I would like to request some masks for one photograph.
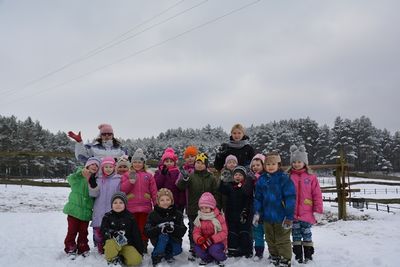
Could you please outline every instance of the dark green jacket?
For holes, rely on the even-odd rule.
[[[92,212],[94,201],[89,195],[88,190],[88,182],[86,178],[82,174],[82,166],[73,173],[69,175],[67,179],[69,184],[71,188],[71,191],[69,195],[68,201],[64,207],[63,212],[68,215],[72,216],[83,221],[90,221],[92,218]]]
[[[198,201],[204,192],[208,192],[212,193],[218,202],[219,197],[218,188],[218,184],[217,180],[211,173],[206,170],[202,171],[194,171],[189,177],[187,181],[180,179],[177,184],[177,187],[181,190],[188,189],[188,205],[187,212],[188,216],[196,216],[199,209],[198,205]]]

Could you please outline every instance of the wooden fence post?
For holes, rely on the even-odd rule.
[[[346,220],[347,215],[346,210],[346,193],[347,195],[346,188],[345,178],[346,166],[346,160],[345,160],[343,151],[342,150],[338,159],[337,158],[337,163],[338,165],[336,169],[336,183],[338,202],[338,218],[341,219]]]

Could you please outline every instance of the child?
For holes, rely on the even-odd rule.
[[[197,147],[193,146],[189,146],[185,149],[183,157],[185,162],[184,162],[183,166],[182,166],[185,171],[189,174],[193,173],[194,171],[195,160],[196,156],[198,153]]]
[[[88,185],[88,181],[91,176],[95,177],[100,165],[100,161],[96,158],[93,157],[88,159],[84,168],[78,168],[74,173],[69,175],[67,179],[71,189],[69,196],[68,201],[64,207],[63,212],[67,214],[68,228],[67,234],[64,242],[65,246],[64,250],[69,256],[74,257],[77,253],[84,256],[88,255],[89,251],[88,238],[88,228],[89,222],[92,218],[93,199],[89,196]],[[78,234],[78,239],[76,243],[76,237]]]
[[[126,155],[122,155],[124,156],[119,157],[117,161],[116,167],[117,173],[118,174],[122,176],[124,173],[128,172],[131,164],[128,156]]]
[[[106,157],[102,159],[100,167],[101,171],[100,177],[96,178],[92,176],[89,180],[89,195],[95,198],[93,210],[92,227],[93,227],[94,239],[100,254],[103,254],[103,249],[104,241],[100,229],[102,219],[105,213],[111,211],[110,202],[112,197],[114,193],[120,191],[120,186],[121,176],[115,173],[115,162],[114,158],[110,157]]]
[[[205,192],[210,192],[214,195],[217,195],[218,189],[218,182],[211,173],[207,171],[208,161],[208,157],[206,153],[201,153],[196,156],[195,165],[195,169],[194,173],[184,177],[178,181],[177,186],[180,190],[188,189],[188,198],[187,213],[189,221],[189,231],[190,247],[190,251],[194,256],[194,243],[192,234],[193,232],[193,223],[197,216],[198,207],[197,209],[198,202],[201,196]],[[194,258],[190,256],[189,260],[194,260]]]
[[[179,178],[180,172],[178,168],[176,163],[178,158],[175,152],[172,148],[167,148],[164,152],[161,159],[161,163],[158,169],[155,173],[154,177],[156,181],[157,187],[158,189],[165,188],[171,190],[174,196],[175,205],[177,209],[183,212],[186,204],[186,197],[185,192],[179,190],[176,185],[177,179]]]
[[[225,212],[225,216],[229,230],[228,235],[228,257],[239,257],[244,256],[248,258],[252,257],[253,252],[252,245],[252,237],[251,233],[252,227],[252,223],[251,219],[253,215],[253,182],[251,177],[247,175],[246,169],[242,166],[237,166],[233,171],[233,182],[225,182],[221,181],[219,188],[221,193],[227,196],[227,204]]]
[[[260,218],[258,225],[256,226],[253,225],[253,232],[254,248],[255,254],[254,261],[259,261],[263,258],[264,248],[265,248],[264,231],[262,219]],[[264,170],[264,166],[265,156],[261,154],[256,154],[253,158],[250,165],[251,169],[251,174],[253,177],[254,181],[254,185],[256,184],[260,176],[263,174]]]
[[[289,148],[291,153],[290,160],[291,166],[288,171],[289,174],[295,186],[296,192],[296,205],[292,230],[293,246],[293,253],[295,254],[295,258],[299,263],[303,263],[303,248],[304,250],[304,262],[311,260],[314,250],[312,239],[311,226],[321,219],[323,211],[322,195],[319,183],[316,175],[312,173],[308,166],[308,156],[304,146],[298,147],[294,145]]]
[[[198,215],[194,222],[193,238],[196,244],[194,248],[196,254],[201,260],[200,265],[205,265],[214,261],[220,266],[224,266],[224,262],[226,259],[225,251],[226,247],[228,231],[224,216],[218,209],[216,206],[216,201],[212,194],[208,192],[204,192],[201,196],[198,202],[198,208],[199,206]]]
[[[121,192],[117,192],[112,197],[111,204],[112,210],[104,215],[101,225],[101,232],[105,239],[104,252],[108,265],[118,265],[122,263],[128,266],[137,266],[141,264],[143,255],[143,244],[141,240],[140,232],[136,223],[132,216],[126,208],[127,200],[125,193]]]
[[[152,259],[153,266],[156,266],[164,257],[169,264],[174,261],[174,257],[182,252],[182,239],[187,229],[183,222],[183,214],[175,207],[173,194],[169,189],[161,188],[157,194],[157,204],[149,215],[145,228],[145,233],[150,239],[154,247],[151,257]]]
[[[225,160],[224,168],[222,169],[219,183],[226,183],[233,182],[233,171],[238,164],[238,162],[236,156],[232,155],[228,155]],[[220,197],[221,209],[224,212],[226,212],[227,202],[227,196],[226,194],[222,194],[218,197]]]
[[[261,175],[256,184],[254,207],[255,214],[253,220],[254,226],[258,225],[259,219],[262,218],[264,225],[265,235],[272,262],[275,266],[290,266],[292,254],[290,236],[296,198],[295,189],[292,181],[289,177],[281,168],[281,159],[279,154],[275,152],[271,152],[266,155],[264,165],[265,173]]]
[[[227,156],[232,154],[232,155],[236,156],[239,165],[243,166],[247,168],[249,165],[254,155],[255,155],[254,150],[249,143],[249,137],[245,135],[245,131],[244,127],[240,124],[234,124],[231,130],[231,134],[229,143],[223,143],[220,147],[217,153],[215,159],[214,166],[219,172],[223,167],[224,163]]]
[[[138,225],[142,238],[144,249],[144,253],[147,253],[148,239],[144,232],[144,228],[147,220],[148,214],[152,211],[152,207],[157,203],[157,188],[155,180],[151,173],[147,172],[145,166],[146,157],[143,152],[143,150],[139,148],[134,153],[131,159],[132,166],[130,172],[123,174],[121,182],[121,191],[127,194],[128,203],[127,208],[133,215]]]

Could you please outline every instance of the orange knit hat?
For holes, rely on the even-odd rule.
[[[198,151],[197,147],[193,146],[189,146],[185,149],[184,154],[184,158],[186,158],[190,156],[196,156],[198,152]]]

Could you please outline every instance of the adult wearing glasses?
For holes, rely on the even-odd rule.
[[[121,146],[121,142],[115,139],[112,127],[110,124],[101,124],[97,127],[100,131],[99,136],[93,143],[83,144],[81,135],[81,131],[77,134],[71,131],[68,132],[68,136],[76,141],[75,148],[75,156],[80,162],[85,163],[91,157],[96,157],[100,159],[106,157],[110,157],[117,158],[123,155],[127,155],[127,150]]]

